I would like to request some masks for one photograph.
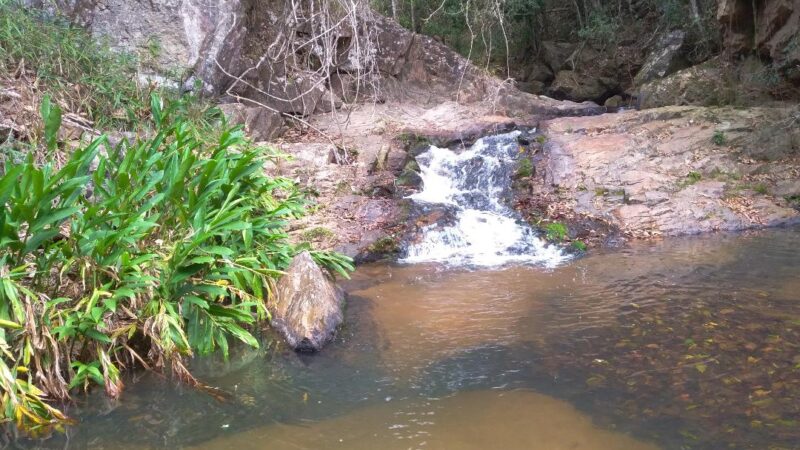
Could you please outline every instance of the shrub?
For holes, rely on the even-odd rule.
[[[591,11],[586,25],[578,31],[578,36],[582,39],[594,42],[603,47],[613,46],[617,39],[618,30],[620,26],[619,19],[613,17],[601,9]]]
[[[726,144],[727,140],[726,136],[725,136],[724,132],[720,131],[715,131],[712,137],[712,141],[714,144],[718,146],[722,146]]]
[[[184,357],[221,350],[226,356],[231,338],[252,346],[259,345],[247,327],[268,318],[265,301],[271,294],[274,280],[302,247],[289,244],[284,229],[286,220],[304,213],[304,202],[292,181],[265,176],[263,164],[275,155],[267,149],[251,146],[239,128],[222,127],[215,142],[199,140],[193,123],[180,114],[183,109],[179,103],[164,105],[156,96],[152,98],[153,135],[147,139],[111,146],[104,136],[70,153],[62,167],[35,164],[31,154],[22,162],[8,162],[0,181],[0,331],[0,391],[2,395],[0,421],[11,421],[33,435],[61,425],[67,418],[45,401],[67,398],[71,390],[100,384],[111,397],[122,391],[121,370],[134,365],[167,370],[189,381],[194,380],[183,364]],[[311,252],[320,264],[345,276],[352,267],[350,259],[336,254]],[[44,140],[54,145],[59,113],[56,106],[42,107],[48,125]]]

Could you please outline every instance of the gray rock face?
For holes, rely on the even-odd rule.
[[[334,337],[336,329],[343,322],[343,312],[344,294],[313,260],[307,251],[296,256],[283,277],[279,280],[274,301],[267,306],[272,316],[272,324],[285,338],[288,344],[297,351],[317,352]]]
[[[784,150],[785,143],[769,143],[759,138],[758,130],[779,123],[784,128],[795,116],[796,111],[786,108],[753,108],[746,110],[691,107],[668,107],[644,111],[634,111],[590,117],[561,118],[541,123],[540,128],[548,139],[545,145],[542,186],[553,189],[558,201],[579,214],[601,219],[633,237],[694,234],[719,230],[738,230],[797,223],[800,215],[781,194],[793,192],[800,160],[795,153],[784,152],[782,158],[773,161],[759,160],[747,156],[751,148],[775,145]],[[725,136],[723,145],[714,143],[714,135]],[[780,134],[775,126],[771,134]]]
[[[681,30],[675,30],[663,36],[659,41],[634,79],[634,85],[637,86],[655,79],[664,77],[672,73],[683,65],[681,59],[681,52],[685,39],[686,33]]]
[[[256,141],[267,141],[278,136],[282,130],[284,124],[284,120],[280,113],[258,106],[253,107],[238,103],[219,105],[221,109],[231,124],[240,125],[244,125],[246,132]]]
[[[550,88],[550,93],[557,98],[563,98],[577,102],[588,101],[601,102],[615,93],[619,88],[619,83],[615,80],[607,78],[597,78],[580,72],[568,70],[563,70],[558,72]]]
[[[241,0],[25,0],[28,6],[54,8],[90,30],[97,37],[108,38],[114,48],[138,54],[152,73],[143,74],[149,79],[166,84],[173,84],[179,81],[175,76],[193,75],[204,82],[207,90],[222,83],[227,77],[222,70],[229,70],[238,63],[246,30],[242,25],[244,8]]]
[[[797,45],[800,26],[800,0],[765,0],[757,2],[730,0],[718,0],[717,19],[722,27],[724,48],[727,52],[733,54],[749,53],[754,50],[760,55],[771,59],[775,67],[790,81],[800,85],[800,45]]]

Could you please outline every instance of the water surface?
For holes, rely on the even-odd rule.
[[[306,448],[559,449],[800,449],[800,229],[781,229],[741,235],[728,234],[640,243],[623,249],[598,251],[553,269],[517,266],[488,270],[449,269],[441,265],[378,264],[361,267],[345,286],[350,294],[345,325],[334,342],[318,355],[298,355],[274,343],[259,351],[238,351],[229,362],[199,361],[194,364],[200,379],[224,393],[222,400],[148,374],[130,380],[121,402],[108,401],[99,392],[81,400],[69,411],[82,422],[66,437],[35,444],[46,448],[105,448],[302,449]]]

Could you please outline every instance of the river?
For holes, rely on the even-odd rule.
[[[576,449],[643,449],[798,448],[800,437],[800,275],[800,229],[778,229],[746,234],[677,238],[596,252],[557,267],[515,266],[499,269],[461,269],[431,264],[377,264],[362,266],[345,285],[349,293],[346,321],[335,342],[316,355],[301,355],[272,344],[259,351],[239,349],[227,363],[209,360],[195,362],[196,372],[203,381],[222,390],[221,399],[146,373],[133,377],[120,401],[107,400],[100,391],[89,395],[68,411],[81,421],[64,436],[27,446],[111,449],[140,448],[267,449],[297,448]]]

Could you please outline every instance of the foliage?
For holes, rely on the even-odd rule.
[[[269,317],[264,302],[270,297],[274,280],[302,248],[288,244],[284,221],[304,213],[304,202],[292,181],[268,176],[263,171],[264,162],[276,156],[270,150],[251,146],[239,128],[221,127],[214,142],[199,140],[196,125],[185,117],[186,105],[180,102],[166,103],[154,95],[151,100],[153,134],[147,138],[112,146],[104,136],[74,150],[59,169],[52,163],[37,166],[31,154],[20,163],[8,162],[0,181],[0,322],[0,387],[2,394],[0,420],[12,423],[34,435],[64,422],[65,416],[46,401],[68,398],[70,390],[98,384],[111,396],[118,396],[122,388],[120,370],[135,365],[168,370],[189,381],[193,380],[183,364],[183,357],[220,350],[226,355],[232,338],[252,346],[259,345],[247,327]],[[46,141],[51,152],[55,147],[60,111],[47,99],[42,107]],[[311,252],[319,264],[344,274],[353,268],[350,259],[333,253]]]
[[[712,141],[715,145],[720,146],[722,146],[726,144],[727,140],[726,135],[721,131],[715,131],[712,137]]]
[[[581,39],[592,42],[603,48],[614,45],[617,39],[618,29],[621,25],[619,21],[602,9],[594,10],[589,16],[588,20],[584,27],[578,31],[578,35]]]
[[[584,242],[580,240],[577,240],[572,242],[572,246],[575,250],[580,252],[584,252],[587,250],[587,246]]]
[[[529,177],[533,175],[533,164],[531,160],[527,157],[523,157],[518,161],[515,176],[519,178],[525,178]]]
[[[0,74],[8,74],[32,72],[45,91],[50,93],[54,100],[72,112],[84,114],[96,121],[100,126],[113,125],[132,125],[147,114],[147,94],[138,87],[135,78],[137,67],[135,58],[130,54],[112,52],[107,44],[96,40],[82,28],[68,24],[64,19],[47,15],[35,9],[19,6],[17,0],[0,0]]]
[[[568,237],[568,231],[567,227],[563,224],[558,222],[553,222],[545,225],[545,236],[547,240],[555,242],[560,242],[566,240]]]
[[[678,186],[680,190],[688,186],[694,185],[699,182],[702,178],[702,174],[696,171],[690,171],[685,178],[679,181]]]

